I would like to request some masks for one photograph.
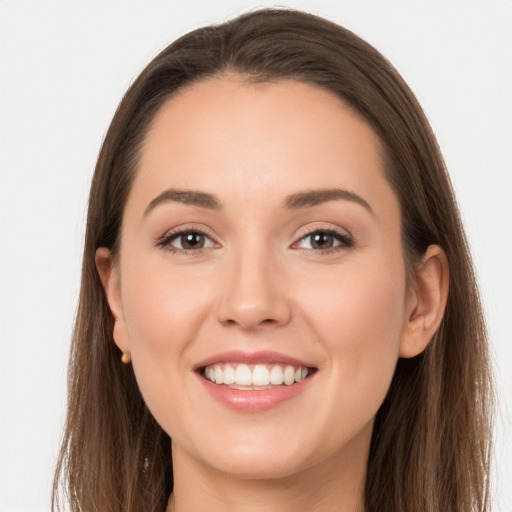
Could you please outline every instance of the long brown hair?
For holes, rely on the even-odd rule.
[[[116,252],[123,211],[137,165],[140,146],[159,107],[177,91],[197,80],[233,72],[250,81],[297,80],[324,87],[354,107],[378,134],[382,143],[386,177],[401,203],[402,237],[406,264],[411,272],[430,244],[439,244],[446,253],[450,270],[449,298],[443,322],[425,352],[412,359],[400,359],[388,394],[377,415],[370,450],[365,489],[365,512],[464,512],[488,510],[490,439],[493,400],[486,330],[473,268],[452,187],[436,140],[418,102],[397,72],[379,52],[349,31],[319,17],[295,11],[266,9],[249,13],[223,24],[195,30],[168,46],[142,72],[121,101],[102,146],[91,187],[82,273],[82,283],[70,358],[68,417],[54,483],[53,507],[58,509],[60,481],[64,476],[67,501],[73,512],[163,512],[173,485],[170,439],[150,414],[139,392],[131,366],[120,364],[120,354],[112,339],[112,319],[95,265],[95,251],[101,246]]]

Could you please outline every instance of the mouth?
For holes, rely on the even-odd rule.
[[[272,352],[259,352],[249,353],[238,351],[231,351],[222,354],[218,354],[199,363],[194,369],[204,387],[212,397],[224,405],[241,412],[254,412],[267,410],[302,394],[309,384],[318,369],[314,366],[294,358]]]
[[[217,385],[222,385],[232,389],[243,390],[260,390],[271,389],[282,386],[291,386],[304,380],[315,372],[316,368],[299,365],[270,363],[249,364],[234,362],[223,362],[201,367],[199,370],[200,375],[205,379]]]

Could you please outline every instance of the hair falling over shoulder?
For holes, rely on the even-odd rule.
[[[68,415],[54,482],[53,510],[61,510],[62,503],[72,512],[164,512],[173,483],[170,439],[153,418],[140,394],[131,365],[123,365],[112,337],[113,321],[95,265],[96,248],[107,247],[116,255],[123,212],[137,164],[139,150],[149,126],[160,106],[181,88],[208,77],[233,72],[250,81],[290,79],[316,84],[336,94],[360,113],[379,135],[384,151],[387,178],[400,201],[404,255],[409,270],[416,265],[430,244],[438,244],[445,250],[450,270],[450,290],[443,323],[426,350],[414,359],[399,359],[388,395],[378,413],[374,427],[365,486],[365,512],[488,512],[493,395],[486,328],[469,250],[445,164],[429,124],[412,92],[385,58],[366,42],[338,25],[310,14],[284,9],[265,9],[251,12],[226,23],[195,30],[168,46],[141,72],[120,103],[104,140],[91,186],[79,301],[72,342],[68,379]]]

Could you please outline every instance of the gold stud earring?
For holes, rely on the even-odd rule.
[[[121,362],[125,364],[128,364],[131,360],[131,356],[129,352],[123,352],[121,359]]]

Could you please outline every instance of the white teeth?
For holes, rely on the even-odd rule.
[[[230,365],[226,365],[224,369],[224,384],[228,385],[231,384],[235,383],[235,370]]]
[[[269,385],[270,381],[270,375],[269,371],[265,365],[256,365],[253,371],[252,380],[253,385],[258,386],[265,386]]]
[[[240,385],[251,386],[253,383],[252,373],[249,367],[244,364],[240,364],[237,368],[235,374],[235,380],[236,384]]]
[[[295,371],[293,367],[288,365],[285,369],[284,374],[284,383],[287,385],[291,385],[294,383],[295,379]]]
[[[249,387],[262,387],[267,388],[270,386],[290,385],[303,380],[308,376],[308,369],[304,367],[296,367],[289,365],[285,366],[277,364],[272,365],[262,364],[250,365],[244,364],[231,363],[227,364],[217,364],[209,366],[204,370],[204,375],[206,379],[216,384],[220,384]]]
[[[224,382],[224,377],[222,369],[218,366],[216,366],[215,369],[215,380],[216,384],[223,384]]]
[[[284,381],[283,371],[281,367],[277,365],[274,365],[271,370],[270,373],[270,383],[273,385],[282,385]]]

